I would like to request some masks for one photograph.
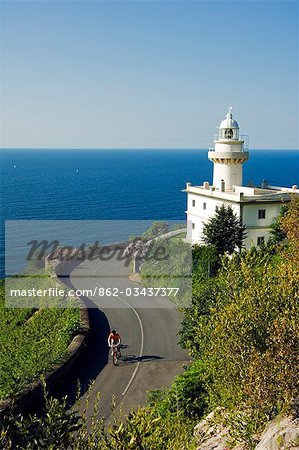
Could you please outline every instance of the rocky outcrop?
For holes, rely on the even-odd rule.
[[[220,420],[216,420],[216,416],[220,413],[221,415],[221,410],[217,409],[211,413],[195,427],[195,431],[194,432],[196,439],[198,445],[197,450],[230,450],[231,448],[228,442],[230,437],[228,428],[223,425],[217,422]],[[234,450],[245,450],[245,448],[242,444],[234,447]]]
[[[278,416],[268,424],[259,437],[259,442],[255,448],[255,450],[299,450],[299,419],[293,419],[290,417],[282,417]],[[227,450],[231,449],[236,450],[247,450],[248,448],[245,443],[234,446],[229,445],[230,437],[228,428],[218,423],[220,421],[215,419],[220,410],[216,410],[211,413],[195,427],[194,433],[197,441],[197,450]]]
[[[293,419],[289,417],[278,417],[267,425],[264,431],[261,436],[259,444],[256,446],[256,450],[299,450],[299,419]]]

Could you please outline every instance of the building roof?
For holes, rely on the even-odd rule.
[[[234,186],[234,190],[229,190],[222,192],[209,185],[197,186],[193,186],[189,183],[187,183],[187,187],[182,191],[189,193],[197,194],[203,196],[224,200],[237,203],[255,203],[262,202],[260,203],[290,201],[290,194],[293,193],[299,195],[299,189],[285,188],[281,187],[255,188],[240,186]]]

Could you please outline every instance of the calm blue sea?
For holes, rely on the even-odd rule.
[[[202,150],[60,150],[0,150],[0,178],[1,221],[0,240],[1,275],[3,276],[4,240],[4,221],[9,219],[102,220],[138,220],[142,219],[159,220],[165,219],[184,220],[186,197],[181,191],[187,181],[197,184],[212,180],[212,163],[207,160],[207,151]],[[250,150],[250,160],[244,166],[244,184],[251,182],[259,185],[264,178],[272,185],[290,186],[299,183],[299,152],[287,150]]]

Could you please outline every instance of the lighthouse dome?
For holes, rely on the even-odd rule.
[[[238,123],[233,119],[232,111],[228,112],[225,118],[220,124],[219,128],[221,129],[228,128],[239,128],[239,127]]]

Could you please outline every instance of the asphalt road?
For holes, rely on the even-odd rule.
[[[129,296],[127,288],[142,287],[128,279],[129,269],[123,262],[114,258],[109,261],[96,260],[83,262],[72,271],[69,278],[71,284],[74,288],[82,290],[92,290],[93,294],[83,297],[89,308],[91,327],[91,331],[88,345],[68,381],[68,395],[74,398],[76,387],[76,380],[79,380],[83,394],[83,404],[89,382],[93,382],[87,414],[91,418],[94,403],[99,391],[101,396],[100,403],[100,415],[108,419],[111,413],[111,400],[114,395],[117,406],[121,405],[124,415],[131,408],[145,403],[147,389],[156,389],[169,386],[176,375],[181,371],[184,364],[188,363],[188,356],[177,344],[178,339],[177,335],[182,317],[167,297]],[[117,367],[113,365],[107,344],[107,337],[113,327],[120,333],[124,347],[122,351],[122,358]],[[114,288],[115,297],[95,295],[93,290],[101,288]]]

